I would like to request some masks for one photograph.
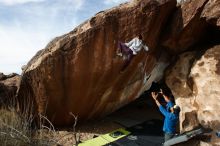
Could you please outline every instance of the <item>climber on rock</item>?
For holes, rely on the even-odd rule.
[[[176,127],[178,123],[179,119],[180,107],[178,105],[174,105],[174,104],[167,95],[169,95],[166,93],[165,95],[162,90],[162,88],[159,93],[162,95],[167,104],[166,103],[166,107],[163,107],[157,98],[158,97],[158,93],[154,92],[151,92],[151,94],[156,103],[159,108],[160,112],[165,116],[163,128],[164,134],[164,140],[166,141],[174,137],[176,132]]]
[[[119,42],[118,46],[118,50],[117,55],[120,56],[124,56],[126,57],[126,61],[122,69],[123,70],[128,66],[133,57],[133,56],[137,55],[138,51],[139,52],[143,47],[145,51],[148,51],[149,50],[147,46],[143,43],[142,36],[143,35],[139,35],[138,37],[133,38],[130,42],[126,43]]]

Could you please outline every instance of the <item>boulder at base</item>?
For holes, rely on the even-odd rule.
[[[0,73],[0,107],[3,107],[1,106],[8,108],[6,107],[10,107],[15,106],[16,102],[15,103],[15,98],[18,87],[20,80],[20,76],[14,73],[7,75],[2,74],[4,73]]]
[[[200,125],[206,128],[212,128],[214,133],[219,129],[220,125],[220,114],[219,110],[220,104],[220,97],[219,99],[220,91],[220,45],[218,45],[208,49],[205,53],[192,52],[188,52],[180,55],[179,59],[176,63],[171,69],[166,72],[166,81],[167,85],[171,88],[176,100],[176,103],[181,106],[180,123],[180,128],[181,132],[191,130]],[[211,143],[217,145],[219,140],[213,133]]]
[[[24,69],[18,95],[21,109],[25,110],[25,98],[30,98],[34,103],[34,109],[39,113],[44,114],[56,125],[67,125],[73,123],[73,118],[69,113],[71,112],[79,117],[80,120],[85,120],[94,117],[99,117],[112,112],[137,98],[144,90],[148,88],[152,81],[157,80],[162,77],[163,71],[167,64],[166,59],[166,54],[162,48],[157,47],[159,38],[169,16],[176,7],[176,0],[135,0],[107,10],[100,12],[90,19],[79,26],[69,33],[54,39],[45,49],[38,52],[27,65]],[[126,69],[121,73],[121,69],[125,62],[122,58],[116,55],[117,46],[119,41],[124,42],[129,41],[141,33],[150,50],[147,52],[143,51],[136,55]]]

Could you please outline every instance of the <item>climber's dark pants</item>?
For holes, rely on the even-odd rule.
[[[127,66],[128,66],[134,55],[133,56],[133,51],[123,43],[121,42],[119,42],[118,47],[119,48],[121,53],[127,57],[124,65],[122,68],[123,71]]]

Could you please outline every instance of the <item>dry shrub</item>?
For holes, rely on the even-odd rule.
[[[27,111],[22,113],[22,114],[18,112],[17,111],[15,107],[9,108],[7,105],[7,108],[2,107],[0,110],[0,142],[1,146],[43,146],[60,145],[54,140],[55,138],[55,130],[53,126],[49,120],[45,117],[40,115],[40,121],[46,121],[50,125],[49,127],[44,125],[45,122],[40,122],[40,128],[34,128],[33,123],[34,118],[33,117],[30,113],[30,108],[31,107],[27,108]]]
[[[31,136],[32,134],[30,129],[30,125],[28,122],[28,121],[22,119],[17,113],[14,109],[7,109],[7,110],[3,108],[4,109],[0,109],[0,140],[1,144],[6,146],[13,145],[29,145],[31,142]]]

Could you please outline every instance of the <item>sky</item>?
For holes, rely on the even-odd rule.
[[[67,33],[86,20],[93,16],[98,12],[112,7],[129,0],[0,0],[0,72],[7,74],[14,72],[21,74],[21,67],[27,63],[36,53],[38,51],[44,48],[47,44],[51,40],[55,37]]]

